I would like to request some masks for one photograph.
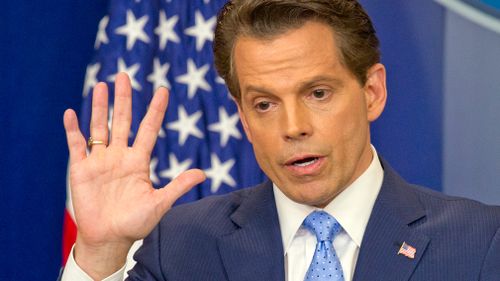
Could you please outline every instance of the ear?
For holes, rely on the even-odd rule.
[[[370,68],[367,72],[367,80],[364,87],[366,104],[367,108],[367,117],[369,122],[373,122],[380,116],[383,111],[385,107],[387,97],[386,80],[386,73],[385,66],[379,63],[377,63]]]
[[[248,124],[245,114],[242,107],[241,101],[235,101],[235,102],[237,106],[239,116],[242,123],[243,128],[248,139],[251,144],[252,142],[252,137]]]

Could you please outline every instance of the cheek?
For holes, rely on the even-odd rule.
[[[365,139],[368,123],[366,120],[366,110],[363,109],[362,102],[354,102],[345,103],[343,107],[338,106],[333,110],[327,113],[322,114],[316,118],[316,133],[320,134],[321,139],[330,143],[335,147],[343,146],[348,147],[353,145],[357,145]]]
[[[257,161],[259,165],[264,171],[268,176],[273,175],[276,168],[273,166],[277,163],[277,159],[280,159],[280,152],[282,151],[282,147],[279,141],[279,134],[276,128],[272,124],[264,125],[254,122],[249,124],[249,132],[252,136],[252,144],[255,156]]]
[[[254,152],[258,158],[264,158],[272,152],[272,147],[273,141],[277,137],[272,134],[274,130],[270,129],[266,129],[266,127],[258,124],[249,124],[248,130],[248,134],[250,135],[252,139],[251,141],[253,146]]]
[[[267,175],[271,177],[275,174],[274,173],[275,168],[273,168],[273,164],[277,156],[272,153],[276,153],[276,149],[272,149],[272,146],[268,146],[268,142],[261,142],[257,140],[256,140],[252,143],[253,147],[254,153],[256,160],[260,167],[264,172]]]

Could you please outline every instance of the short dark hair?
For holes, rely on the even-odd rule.
[[[235,0],[227,2],[219,13],[215,30],[215,36],[213,46],[216,68],[220,76],[225,80],[231,94],[239,103],[241,96],[237,75],[235,71],[233,58],[234,48],[237,39],[242,36],[246,36],[264,39],[271,39],[292,29],[299,28],[309,21],[316,21],[329,25],[332,29],[340,50],[341,61],[352,73],[357,79],[361,85],[365,85],[367,78],[367,70],[372,66],[380,61],[379,41],[369,16],[356,0]]]

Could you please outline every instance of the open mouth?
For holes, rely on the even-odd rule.
[[[320,155],[315,155],[311,154],[307,155],[299,155],[295,157],[290,159],[286,163],[286,168],[289,173],[294,176],[300,177],[307,176],[312,176],[319,175],[324,168],[325,164],[325,157]]]
[[[291,164],[294,166],[303,167],[313,164],[318,161],[319,158],[317,157],[309,157],[301,159],[292,162]]]

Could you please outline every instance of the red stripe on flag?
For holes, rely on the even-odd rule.
[[[63,266],[64,266],[70,253],[72,247],[76,240],[77,228],[75,223],[69,213],[67,209],[66,208],[64,214],[63,235],[63,243],[62,247],[63,251],[63,258],[62,262]]]

